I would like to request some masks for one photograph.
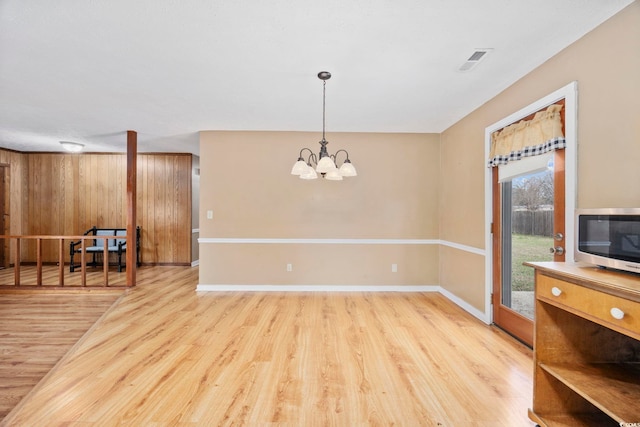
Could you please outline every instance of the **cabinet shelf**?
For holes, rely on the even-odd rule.
[[[560,415],[539,417],[532,413],[529,414],[530,418],[541,425],[549,427],[591,427],[595,426],[602,427],[619,427],[619,423],[614,422],[612,419],[603,414],[594,413],[594,414],[585,413],[573,414],[564,414]]]
[[[634,423],[640,420],[640,385],[637,381],[640,376],[640,363],[595,363],[591,364],[554,365],[540,364],[541,368],[598,408],[618,423]]]

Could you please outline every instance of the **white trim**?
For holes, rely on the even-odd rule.
[[[199,259],[197,260],[195,260],[191,262],[191,267],[199,266],[200,262]]]
[[[361,285],[262,285],[255,285],[209,284],[198,284],[195,291],[234,292],[332,292],[439,292],[440,286],[415,286]]]
[[[450,247],[482,256],[486,256],[486,251],[483,249],[481,249],[469,246],[456,243],[443,240],[439,242],[444,246]]]
[[[433,239],[334,239],[312,238],[199,238],[198,243],[231,244],[357,244],[361,245],[378,244],[405,245],[409,244],[420,245],[439,244],[441,240]]]
[[[196,229],[192,229],[192,234],[199,233],[200,231],[200,229],[198,228],[194,228]]]
[[[485,128],[485,155],[484,160],[485,166],[490,153],[491,136],[493,132],[519,120],[560,100],[565,98],[565,138],[567,145],[565,149],[565,187],[566,191],[565,202],[565,255],[572,258],[574,253],[574,217],[576,204],[577,184],[577,97],[578,91],[577,82],[573,81],[565,86],[501,120]],[[485,316],[492,321],[493,310],[491,304],[492,280],[492,244],[491,225],[493,213],[492,208],[492,173],[491,168],[485,167],[485,244],[486,249],[485,266],[485,303],[486,311]]]
[[[457,305],[472,315],[486,324],[491,324],[492,320],[490,314],[489,316],[471,305],[465,301],[449,291],[441,287],[440,286],[439,292],[444,296]]]
[[[577,120],[578,98],[577,100],[578,93],[577,82],[573,82],[571,90],[567,90],[566,96],[565,115],[565,122],[567,147],[570,150],[565,150],[565,188],[566,192],[565,199],[565,246],[566,260],[573,261],[575,253],[575,214],[578,188],[577,177],[577,163],[578,141],[577,133],[578,129]]]
[[[347,244],[370,245],[442,245],[472,253],[483,256],[485,256],[485,250],[478,248],[444,240],[434,239],[297,239],[275,238],[199,238],[198,242],[204,244]]]

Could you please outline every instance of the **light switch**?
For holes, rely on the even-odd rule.
[[[212,210],[208,210],[206,214],[207,218],[208,219],[212,219],[213,217],[213,212]]]

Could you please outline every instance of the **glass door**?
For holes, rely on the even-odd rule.
[[[552,163],[549,168],[543,171],[533,172],[502,183],[502,247],[503,251],[501,304],[529,319],[534,320],[533,269],[522,264],[528,261],[553,261],[553,254],[549,250],[553,245],[553,212],[554,208],[553,195],[554,179],[553,181]]]
[[[565,198],[564,183],[564,150],[558,150],[546,156],[540,156],[531,163],[531,169],[527,170],[527,163],[518,165],[517,173],[500,178],[501,173],[494,170],[494,289],[493,294],[494,322],[499,326],[529,345],[533,345],[534,293],[534,272],[532,268],[523,265],[524,262],[539,261],[564,261],[564,202]]]

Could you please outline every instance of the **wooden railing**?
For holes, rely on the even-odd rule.
[[[10,262],[13,267],[13,286],[21,286],[21,273],[25,264],[22,260],[22,246],[25,241],[35,241],[36,246],[35,263],[35,285],[39,287],[65,287],[65,268],[69,266],[65,264],[65,255],[69,250],[69,244],[64,242],[81,241],[80,264],[80,272],[68,274],[80,277],[79,282],[74,276],[73,287],[101,286],[106,287],[112,286],[109,279],[109,262],[108,239],[113,239],[113,236],[97,236],[91,235],[69,236],[39,235],[0,235],[0,239],[8,239],[11,256]],[[42,252],[43,241],[55,241],[58,240],[57,260],[47,262],[57,264],[57,283],[43,283],[43,268],[44,264]],[[98,239],[104,240],[102,256],[102,278],[97,278],[89,283],[87,279],[87,257],[93,254],[85,252],[88,246],[94,246],[93,241]],[[116,286],[132,286],[133,284],[126,283],[122,274],[123,279],[117,280]],[[129,244],[128,236],[118,236],[118,239],[126,239]],[[135,243],[127,246],[135,250]],[[8,285],[8,283],[0,283],[0,285]],[[4,282],[8,281],[6,274]],[[28,263],[32,265],[33,261]]]

